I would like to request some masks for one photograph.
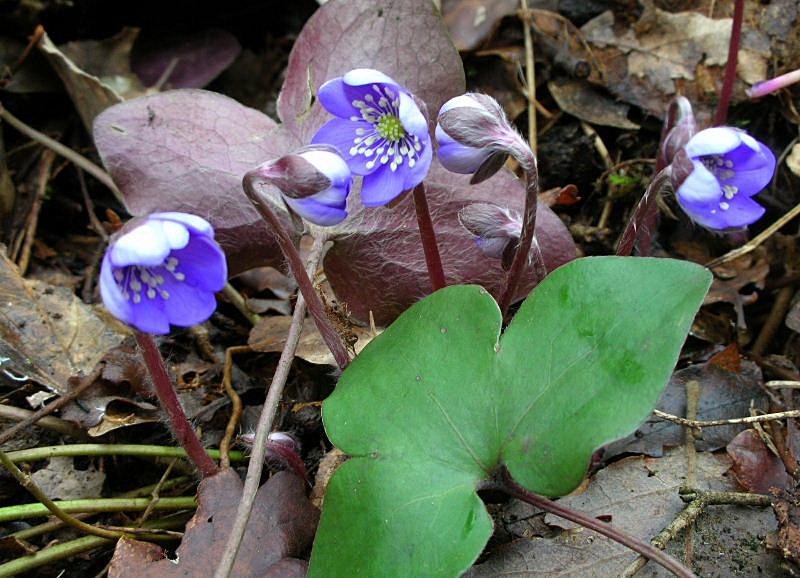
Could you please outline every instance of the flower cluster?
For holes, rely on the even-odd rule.
[[[101,296],[106,307],[115,317],[145,333],[164,334],[169,332],[170,324],[178,326],[191,326],[207,320],[216,308],[215,293],[223,288],[227,280],[227,268],[224,254],[214,239],[214,233],[210,224],[202,218],[184,213],[168,212],[152,214],[147,217],[131,221],[112,240],[102,262],[99,285]]]

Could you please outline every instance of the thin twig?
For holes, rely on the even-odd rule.
[[[752,354],[760,357],[773,340],[776,333],[783,323],[795,292],[794,287],[788,286],[779,290],[768,316],[761,330],[752,347]]]
[[[104,368],[104,364],[99,364],[90,374],[82,379],[78,385],[59,398],[31,414],[15,425],[0,433],[0,445],[4,444],[14,437],[17,433],[37,423],[40,419],[61,408],[73,400],[95,383],[95,382],[102,374]],[[77,432],[83,432],[78,427]],[[59,430],[63,434],[63,430]]]
[[[714,121],[715,126],[724,125],[727,119],[727,114],[735,80],[738,60],[738,54],[741,36],[744,8],[744,0],[735,0],[734,11],[727,60],[724,74],[723,85],[720,94]]]
[[[256,325],[262,319],[259,315],[250,310],[244,298],[230,283],[226,283],[222,291],[223,295],[239,310],[252,325]]]
[[[680,578],[698,578],[692,571],[670,556],[651,545],[626,534],[614,527],[593,517],[571,509],[559,503],[533,493],[518,484],[504,467],[502,473],[502,482],[498,483],[495,488],[527,503],[599,533],[637,552],[662,566]]]
[[[800,381],[792,380],[770,380],[772,381],[767,381],[764,385],[769,388],[792,389],[800,389]]]
[[[229,452],[240,419],[243,411],[242,401],[232,384],[233,353],[248,352],[253,350],[247,345],[243,346],[234,346],[226,349],[224,366],[223,371],[223,386],[232,403],[232,409],[230,418],[226,427],[225,433],[220,443],[220,468],[226,468],[230,466]]]
[[[64,511],[41,490],[31,477],[24,473],[10,460],[5,452],[0,451],[0,462],[21,485],[55,516],[68,525],[83,533],[89,534],[109,539],[115,539],[121,537],[123,533],[110,531],[97,528],[80,520],[74,518]]]
[[[520,0],[521,10],[520,15],[524,28],[524,42],[526,67],[526,95],[528,103],[528,133],[529,143],[532,151],[537,155],[537,133],[536,98],[535,69],[534,49],[531,31],[532,19],[527,0]]]
[[[413,190],[412,194],[425,258],[431,284],[432,290],[436,291],[446,286],[446,282],[435,232],[426,196],[424,183],[420,183]]]
[[[136,527],[139,528],[147,521],[152,512],[156,507],[161,499],[160,494],[161,488],[166,482],[172,470],[177,462],[177,458],[174,458],[166,468],[159,481],[152,490],[151,495],[150,493],[151,500],[141,517],[136,522]]]
[[[228,578],[233,567],[248,522],[260,481],[267,449],[268,436],[270,432],[299,341],[305,316],[306,304],[302,291],[298,296],[285,345],[278,362],[258,423],[242,496],[231,531],[219,564],[214,575],[215,578]],[[315,238],[309,255],[306,270],[311,275],[317,268],[324,252],[325,239],[320,237]]]
[[[705,264],[705,268],[713,268],[736,259],[753,251],[775,233],[800,213],[800,204],[798,204],[758,235],[744,245],[733,250],[720,257],[713,260]]]
[[[135,331],[135,336],[149,372],[152,378],[154,389],[161,405],[168,417],[171,428],[178,441],[185,450],[188,456],[204,477],[212,476],[218,472],[218,467],[209,456],[196,434],[181,405],[160,353],[151,335]]]
[[[693,420],[686,419],[657,410],[652,411],[655,416],[671,422],[690,427],[695,428],[722,426],[736,424],[747,424],[800,417],[800,410],[793,410],[782,412],[758,415],[746,417],[705,421]]]
[[[121,204],[125,206],[124,197],[109,175],[101,168],[82,155],[24,123],[13,115],[0,103],[0,118],[30,138],[38,142],[86,171],[107,187]]]
[[[242,184],[245,193],[270,229],[289,265],[299,289],[304,298],[311,316],[321,336],[331,352],[340,369],[344,369],[351,362],[347,347],[338,331],[334,327],[326,312],[326,308],[314,287],[291,237],[274,211],[269,200],[262,195],[256,188],[256,183],[259,178],[258,173],[250,172],[244,176]]]
[[[696,487],[697,458],[697,454],[695,441],[700,431],[693,428],[686,428],[685,432],[686,438],[686,455],[687,461],[686,480],[686,484],[692,487]],[[686,417],[691,421],[696,421],[698,412],[701,392],[700,383],[695,380],[690,380],[685,384],[687,402]],[[691,522],[686,529],[684,563],[691,568],[693,556],[693,548],[694,526]]]
[[[45,150],[40,159],[38,169],[36,176],[36,182],[33,201],[30,208],[24,231],[24,240],[22,244],[18,260],[19,275],[24,276],[27,270],[29,263],[33,245],[35,240],[39,217],[43,204],[53,165],[55,158],[55,153],[50,150]]]

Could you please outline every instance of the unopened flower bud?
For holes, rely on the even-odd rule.
[[[295,212],[312,223],[322,226],[336,225],[347,217],[346,202],[352,183],[352,178],[350,170],[335,148],[325,145],[311,145],[264,164],[256,170],[259,178],[278,189],[287,205]]]
[[[659,170],[672,162],[677,152],[683,148],[697,132],[697,126],[690,101],[681,95],[671,101],[662,130],[658,158]]]
[[[440,110],[435,134],[439,145],[438,158],[442,165],[450,171],[463,174],[474,174],[472,184],[477,183],[487,179],[501,168],[509,154],[514,154],[513,148],[519,145],[519,136],[511,126],[498,102],[487,95],[476,93],[467,93],[447,101]]]
[[[475,242],[478,248],[488,257],[502,260],[505,269],[509,266],[521,234],[522,224],[519,215],[505,208],[489,203],[476,203],[465,206],[459,213],[459,220],[463,227],[475,236]]]

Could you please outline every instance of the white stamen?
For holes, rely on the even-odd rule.
[[[393,162],[390,164],[390,168],[392,172],[396,172],[397,168],[397,164],[394,162]]]
[[[722,210],[728,210],[730,207],[729,203],[725,202],[721,202],[719,205]]]
[[[117,270],[114,270],[113,275],[115,279],[119,284],[123,281],[124,277],[123,271],[119,269],[115,269]]]
[[[184,281],[185,279],[185,274],[181,272],[176,272],[175,271],[174,276],[177,281]]]
[[[148,298],[152,300],[153,299],[156,297],[156,292],[153,288],[149,288],[146,293]]]
[[[134,293],[133,298],[133,303],[135,304],[139,304],[141,301],[141,294],[139,293]]]
[[[166,300],[169,299],[170,295],[168,291],[164,290],[161,290],[160,293],[161,297]]]

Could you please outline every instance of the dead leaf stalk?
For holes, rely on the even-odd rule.
[[[250,310],[244,298],[230,283],[226,283],[222,291],[223,295],[236,307],[252,325],[256,325],[262,319],[259,315]]]
[[[508,470],[504,467],[501,475],[502,481],[498,482],[493,489],[500,490],[513,497],[535,506],[541,509],[592,530],[633,550],[662,566],[680,578],[698,578],[692,571],[664,552],[654,546],[627,535],[618,529],[593,517],[571,509],[549,499],[530,492],[513,480]]]
[[[774,339],[776,333],[783,323],[795,292],[794,286],[787,286],[779,290],[769,314],[752,348],[753,355],[761,356]]]
[[[423,250],[433,292],[446,286],[446,282],[435,232],[431,215],[425,192],[425,183],[421,183],[414,188],[412,193],[415,207],[415,211],[422,241]]]
[[[70,445],[46,446],[8,452],[9,458],[15,463],[49,459],[55,457],[96,456],[130,456],[171,459],[176,458],[187,458],[186,450],[180,447],[137,444],[73,444]],[[236,451],[229,454],[231,461],[241,462],[246,459],[243,452]],[[219,450],[207,449],[207,454],[214,459],[219,458]]]
[[[135,337],[153,381],[154,389],[162,407],[166,411],[171,428],[179,443],[186,451],[187,455],[204,477],[210,476],[218,472],[218,467],[209,456],[196,434],[181,405],[158,348],[151,335],[136,331]]]
[[[82,155],[24,123],[13,115],[0,103],[0,118],[23,134],[45,146],[90,174],[107,187],[121,204],[125,206],[124,197],[109,175],[101,168]]]
[[[55,158],[55,153],[50,150],[46,150],[39,161],[34,196],[26,221],[24,232],[24,240],[21,247],[19,256],[17,261],[20,275],[24,276],[28,267],[33,246],[35,240],[39,217],[44,200],[53,165]]]
[[[749,424],[800,417],[800,410],[793,410],[775,413],[756,415],[747,417],[726,419],[703,421],[686,419],[657,410],[652,411],[655,416],[668,421],[689,427],[696,428],[722,426],[736,424]]]
[[[233,354],[238,353],[242,353],[251,352],[252,350],[248,345],[230,347],[226,349],[225,360],[223,371],[223,386],[232,403],[232,410],[231,415],[226,427],[225,433],[220,443],[220,467],[225,468],[230,466],[229,452],[240,419],[243,411],[243,405],[240,397],[233,387],[232,382]]]
[[[230,574],[249,520],[260,482],[267,449],[268,436],[272,427],[277,410],[299,342],[306,310],[305,292],[301,291],[296,302],[291,324],[286,339],[286,343],[280,357],[258,422],[250,460],[242,494],[242,498],[239,504],[229,537],[213,578],[228,578]],[[326,241],[325,237],[316,237],[309,254],[307,265],[304,270],[307,279],[316,270],[322,258]]]

